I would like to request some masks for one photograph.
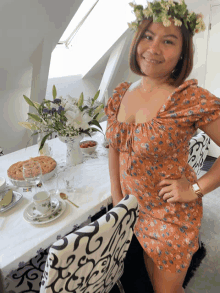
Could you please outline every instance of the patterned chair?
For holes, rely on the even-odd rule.
[[[137,200],[132,194],[123,199],[113,208],[106,214],[97,220],[78,230],[62,238],[54,243],[50,249],[41,283],[40,293],[71,292],[83,292],[92,293],[97,292],[102,293],[108,293],[116,283],[121,293],[124,292],[121,282],[119,280],[123,273],[124,269],[124,260],[132,238],[134,229],[138,216],[139,212]]]
[[[210,143],[210,139],[208,135],[204,132],[203,131],[192,137],[189,144],[189,151],[188,162],[190,166],[194,169],[197,175],[199,175],[202,168],[205,160],[207,156],[209,148]]]
[[[3,156],[4,154],[3,150],[0,146],[0,156]]]

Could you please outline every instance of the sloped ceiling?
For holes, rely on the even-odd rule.
[[[16,72],[18,72],[24,68],[31,66],[30,60],[32,55],[41,42],[45,39],[49,39],[51,43],[52,48],[54,48],[74,15],[82,2],[82,0],[32,0],[0,0],[0,31],[1,43],[0,66],[0,76],[2,81],[12,77],[12,75],[16,76]]]

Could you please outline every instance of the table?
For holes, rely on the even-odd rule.
[[[83,155],[83,163],[73,166],[71,169],[75,177],[76,187],[76,192],[69,194],[69,199],[75,202],[81,208],[77,209],[66,201],[66,209],[60,217],[49,223],[41,225],[33,225],[27,222],[23,218],[23,212],[27,205],[31,203],[33,194],[32,192],[23,192],[23,188],[19,188],[17,191],[23,194],[23,197],[17,205],[5,212],[0,214],[0,267],[4,278],[12,271],[23,265],[31,259],[46,249],[59,238],[73,230],[73,228],[85,221],[87,221],[104,207],[111,203],[110,182],[108,163],[108,149],[104,148],[102,144],[104,140],[104,135],[98,132],[91,138],[98,141],[98,146],[95,153],[91,155]],[[22,161],[38,155],[38,151],[37,144],[21,150],[0,157],[0,176],[7,178],[7,170],[10,165],[18,161]],[[58,174],[66,169],[65,159],[66,153],[66,145],[57,138],[48,141],[49,146],[51,146],[53,151],[53,158],[57,161],[58,165],[57,172]],[[107,126],[107,121],[101,123],[104,134]],[[85,140],[91,139],[88,135]]]

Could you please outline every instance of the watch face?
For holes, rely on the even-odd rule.
[[[193,187],[195,191],[198,191],[200,189],[198,185],[199,184],[194,184]]]

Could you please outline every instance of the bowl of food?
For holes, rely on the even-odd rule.
[[[98,145],[98,142],[93,140],[88,140],[80,142],[80,147],[83,153],[88,154],[89,154],[93,153],[96,149]]]

